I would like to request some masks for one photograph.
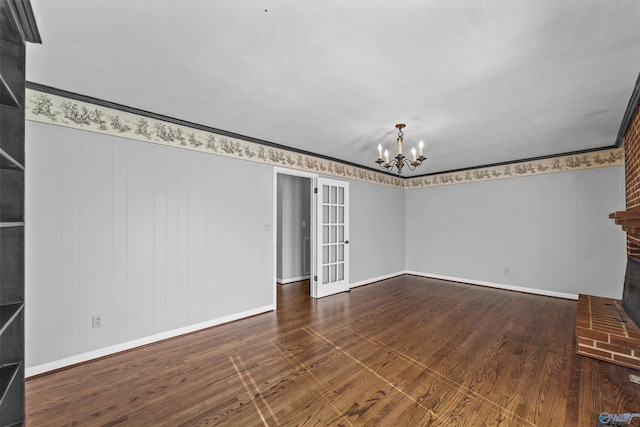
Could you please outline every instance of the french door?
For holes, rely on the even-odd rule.
[[[317,214],[316,221],[316,248],[315,252],[316,260],[316,271],[311,288],[311,296],[317,298],[348,291],[349,287],[349,191],[348,182],[317,177],[316,210]]]

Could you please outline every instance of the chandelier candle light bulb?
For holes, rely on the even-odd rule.
[[[399,176],[401,175],[403,167],[406,165],[410,170],[414,170],[423,163],[426,158],[424,155],[424,145],[423,141],[420,141],[419,146],[419,154],[417,157],[415,148],[411,148],[412,157],[411,161],[405,157],[402,153],[403,134],[402,129],[407,125],[403,124],[398,124],[395,126],[398,130],[398,134],[397,143],[398,153],[391,163],[389,161],[389,154],[388,149],[384,151],[385,160],[383,161],[381,157],[382,155],[382,147],[380,143],[378,146],[378,158],[376,162],[380,167],[390,171],[395,167]]]

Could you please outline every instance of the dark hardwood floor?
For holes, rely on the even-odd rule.
[[[279,286],[278,311],[219,326],[26,381],[27,426],[274,426],[279,425],[352,426],[597,426],[600,412],[615,413],[640,412],[640,386],[629,382],[628,374],[640,372],[574,354],[574,333],[577,302],[403,275],[319,300],[310,299],[308,282]]]

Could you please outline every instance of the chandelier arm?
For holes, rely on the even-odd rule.
[[[421,165],[420,164],[416,162],[409,161],[408,159],[404,159],[404,162],[406,162],[406,164],[411,171],[415,170],[417,166]]]
[[[378,164],[381,169],[385,169],[386,171],[390,171],[394,168],[398,168],[398,175],[401,175],[403,169],[405,165],[412,171],[419,167],[426,158],[422,156],[416,159],[416,161],[409,160],[406,156],[402,155],[398,155],[388,163],[380,159],[374,162]]]

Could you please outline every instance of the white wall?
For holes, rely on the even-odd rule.
[[[350,181],[350,232],[348,237],[350,242],[350,282],[352,287],[364,284],[368,282],[404,272],[405,268],[405,193],[403,189],[389,187],[358,181]]]
[[[278,281],[286,283],[291,281],[300,280],[309,276],[310,272],[310,249],[309,242],[311,225],[310,221],[311,217],[310,212],[311,179],[297,176],[278,174],[278,218],[277,275]]]
[[[241,161],[175,148],[27,121],[26,128],[26,307],[26,364],[30,367],[206,322],[273,308],[273,183],[271,166]],[[92,329],[93,314],[104,315],[104,326]]]
[[[28,370],[58,361],[128,343],[156,339],[170,333],[272,309],[274,296],[273,173],[271,166],[28,121],[26,125],[26,360]],[[620,298],[626,259],[623,234],[607,214],[624,208],[623,166],[421,189],[405,190],[350,180],[350,285],[356,286],[407,271],[566,294],[586,293]],[[102,313],[105,322],[102,328],[92,328],[91,316]]]
[[[574,295],[581,293],[620,298],[626,260],[624,234],[607,215],[612,212],[624,209],[624,166],[616,166],[577,171],[410,190],[406,192],[406,268],[410,271],[474,281]]]
[[[57,126],[26,121],[27,176],[26,191],[26,350],[27,376],[163,338],[273,308],[273,191],[273,166],[265,165]],[[404,190],[350,180],[351,210],[351,284],[355,286],[404,272]],[[103,314],[104,326],[92,328],[92,315]]]

